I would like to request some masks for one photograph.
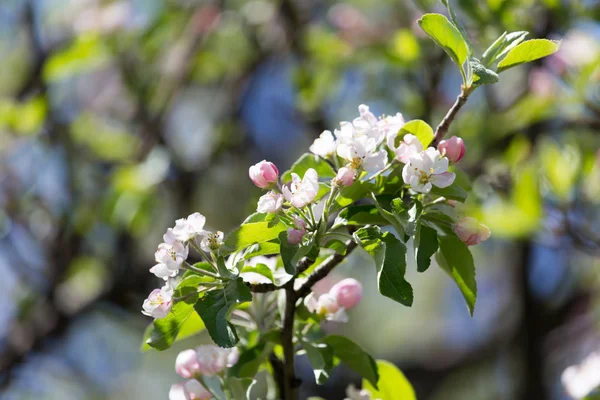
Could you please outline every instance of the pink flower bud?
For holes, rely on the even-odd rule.
[[[303,237],[306,232],[306,222],[298,218],[294,218],[294,223],[297,229],[288,228],[288,243],[293,245],[297,245],[302,242]]]
[[[260,188],[266,188],[277,182],[279,175],[278,169],[273,163],[263,160],[249,168],[249,176],[253,183]]]
[[[334,184],[344,186],[351,186],[355,180],[356,172],[354,169],[345,167],[339,169],[337,174],[333,181]]]
[[[362,284],[354,278],[347,278],[335,284],[330,290],[329,293],[336,301],[340,306],[349,309],[356,307],[362,299]]]
[[[490,237],[491,233],[488,227],[484,225],[479,223],[475,218],[469,217],[465,217],[460,220],[453,226],[453,230],[459,238],[462,241],[469,246],[476,245],[486,240]]]
[[[175,365],[175,369],[177,374],[184,378],[193,378],[200,370],[200,366],[197,359],[197,355],[195,350],[191,349],[180,352],[176,359]]]
[[[443,140],[438,144],[438,149],[442,155],[446,156],[450,162],[456,163],[460,161],[464,157],[465,153],[465,148],[464,141],[460,138],[456,136],[453,136],[447,140]]]

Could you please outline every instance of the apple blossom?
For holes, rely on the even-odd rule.
[[[195,349],[198,365],[197,373],[206,376],[213,376],[236,364],[239,358],[239,351],[237,347],[234,347],[230,349],[219,347],[215,345],[203,345]]]
[[[562,383],[568,395],[575,399],[580,399],[586,397],[596,389],[600,387],[600,352],[595,352],[586,357],[580,365],[572,365],[565,369],[561,376]]]
[[[371,394],[367,389],[363,389],[361,390],[357,389],[354,385],[351,385],[347,387],[346,391],[346,395],[347,397],[343,400],[370,400],[372,399]]]
[[[200,213],[197,212],[190,215],[186,218],[178,219],[174,228],[172,228],[172,235],[177,241],[185,242],[197,236],[203,236],[207,232],[203,229],[206,221],[206,218]]]
[[[476,245],[486,240],[490,237],[491,233],[488,227],[480,223],[477,219],[470,217],[464,217],[453,226],[453,230],[462,242],[463,242],[469,246]]]
[[[388,135],[387,140],[387,144],[390,149],[395,153],[395,158],[405,164],[409,163],[410,157],[418,154],[423,151],[423,147],[420,141],[415,135],[409,134],[404,135],[401,142],[398,147],[395,147],[395,141],[398,134],[394,133]]]
[[[320,134],[319,138],[316,138],[313,143],[309,148],[311,152],[322,157],[326,158],[334,154],[336,149],[336,141],[331,131],[325,130]]]
[[[398,134],[400,130],[404,125],[405,122],[402,114],[398,113],[394,116],[388,116],[383,118],[378,121],[378,126],[384,136],[388,138],[393,135],[394,137]]]
[[[174,239],[173,239],[171,227],[163,237],[166,243],[161,243],[155,253],[155,261],[158,263],[150,269],[150,272],[154,274],[158,277],[166,280],[170,277],[176,276],[183,262],[187,259],[189,251],[188,247],[183,243]]]
[[[295,173],[292,173],[292,182],[282,188],[283,196],[295,207],[300,208],[305,206],[314,200],[317,194],[319,189],[318,176],[316,170],[310,167],[305,173],[302,179]]]
[[[308,310],[319,315],[325,317],[329,321],[343,323],[347,322],[348,318],[344,308],[339,305],[333,297],[328,292],[316,298],[313,292],[305,298],[304,303]]]
[[[283,195],[273,191],[271,191],[260,197],[257,206],[257,212],[266,213],[274,213],[278,212],[281,208],[283,203]]]
[[[356,170],[361,168],[370,173],[376,172],[384,168],[387,163],[387,153],[384,149],[377,150],[378,144],[376,140],[367,136],[359,136],[339,144],[337,148],[337,154],[350,163],[349,167]]]
[[[354,278],[347,278],[335,284],[330,290],[329,294],[336,302],[340,306],[349,309],[356,307],[360,302],[362,298],[362,284]]]
[[[465,153],[465,146],[464,142],[461,138],[456,136],[452,136],[452,137],[446,140],[442,140],[438,145],[438,149],[442,155],[447,157],[450,162],[456,163],[460,161],[464,157]]]
[[[343,167],[338,170],[336,177],[332,180],[334,185],[343,186],[351,186],[354,181],[356,176],[356,172],[353,168]]]
[[[336,129],[334,133],[338,144],[343,143],[351,144],[356,139],[360,137],[368,138],[373,140],[376,146],[380,144],[384,138],[383,132],[380,128],[380,124],[376,117],[369,111],[369,107],[365,105],[360,105],[358,108],[360,115],[360,117],[354,119],[352,123],[345,121],[340,123],[340,130]]]
[[[429,193],[434,185],[441,188],[448,187],[454,182],[455,174],[447,171],[448,167],[448,159],[441,156],[438,150],[431,147],[426,150],[409,158],[409,163],[405,165],[402,172],[402,176],[405,183],[409,185],[412,190],[422,193]]]
[[[200,243],[200,247],[203,251],[208,253],[217,251],[222,245],[224,236],[223,232],[217,231],[216,233],[208,232],[203,236]]]
[[[294,224],[297,229],[288,228],[288,243],[293,245],[297,245],[302,242],[302,239],[306,232],[306,222],[301,219],[294,217]]]
[[[277,182],[279,176],[279,172],[277,168],[273,163],[263,160],[249,168],[249,176],[253,183],[258,187],[263,189],[268,187],[272,185]]]
[[[161,288],[153,290],[144,302],[142,307],[143,309],[142,313],[146,315],[151,316],[157,319],[166,317],[170,311],[173,303],[172,301],[173,289],[167,284]]]
[[[169,394],[169,400],[208,400],[214,397],[198,380],[191,379],[182,384],[180,383],[172,385]]]
[[[179,353],[176,359],[175,365],[175,369],[177,374],[184,378],[193,378],[200,370],[200,366],[198,362],[196,351],[192,349],[188,349],[183,351]]]

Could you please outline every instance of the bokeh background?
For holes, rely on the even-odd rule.
[[[151,320],[140,313],[142,301],[160,282],[148,272],[162,234],[176,219],[197,210],[207,216],[209,229],[229,231],[253,210],[260,192],[247,177],[247,166],[266,158],[285,170],[322,131],[357,116],[357,104],[369,104],[376,115],[403,113],[406,119],[421,118],[436,126],[460,90],[460,76],[446,55],[421,33],[415,22],[424,12],[444,11],[439,1],[359,0],[338,1],[294,0],[0,0],[0,399],[166,399],[170,384],[179,380],[173,368],[177,351],[208,341],[206,333],[179,342],[168,352],[139,352],[142,333]],[[378,296],[372,262],[358,252],[323,285],[349,274],[365,282],[366,297],[346,325],[327,328],[350,336],[377,357],[391,360],[403,369],[421,399],[569,399],[561,383],[562,370],[600,349],[600,64],[600,3],[596,0],[461,0],[453,2],[479,53],[504,31],[529,30],[532,36],[563,40],[559,54],[501,74],[501,83],[475,91],[450,130],[465,139],[468,153],[460,166],[474,178],[469,208],[492,229],[493,239],[475,248],[479,296],[474,318],[470,318],[459,291],[440,269],[433,267],[422,275],[409,268],[408,278],[415,290],[415,305],[410,309]],[[340,366],[326,386],[316,387],[306,359],[297,359],[304,381],[303,396],[318,394],[328,399],[342,399],[345,385],[360,379]]]

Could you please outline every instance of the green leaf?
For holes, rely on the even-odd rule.
[[[481,60],[481,64],[489,68],[497,59],[504,55],[513,48],[525,39],[528,34],[526,31],[519,31],[517,32],[512,32],[508,35],[506,31],[491,45],[486,50],[483,54]]]
[[[442,269],[444,269],[453,279],[457,284],[468,306],[471,315],[473,315],[477,294],[477,286],[475,276],[475,268],[473,258],[470,251],[466,245],[455,236],[438,236],[439,247],[439,251],[436,255],[436,260]]]
[[[343,224],[346,225],[386,225],[389,223],[387,219],[380,215],[377,207],[373,205],[354,205],[356,206],[351,206],[344,209],[340,212],[336,219],[335,225]]]
[[[399,235],[405,235],[405,224],[398,214],[393,213],[385,209],[381,204],[378,198],[376,198],[373,193],[372,196],[376,207],[382,217],[396,230]]]
[[[269,222],[258,222],[242,224],[240,227],[229,233],[221,249],[221,254],[225,255],[244,249],[249,246],[258,243],[268,242],[278,238],[280,233],[281,232],[287,229],[285,225],[279,221],[274,226]]]
[[[215,400],[228,400],[226,395],[223,390],[221,381],[218,376],[200,376],[199,379],[203,386],[209,391],[213,394]]]
[[[378,388],[367,380],[363,380],[362,387],[370,392],[373,399],[388,400],[417,400],[416,395],[412,386],[401,371],[392,363],[382,360],[377,360],[376,364],[379,374]]]
[[[270,241],[256,244],[249,246],[244,253],[243,259],[249,259],[261,255],[270,255],[279,254],[280,250],[280,245],[278,241],[274,240],[275,241]]]
[[[406,246],[391,233],[387,232],[382,235],[382,240],[385,245],[385,259],[380,269],[378,269],[378,287],[381,294],[394,300],[406,306],[411,306],[413,302],[413,291],[411,285],[404,278],[406,270]]]
[[[147,330],[147,338],[145,342],[147,345],[157,350],[162,351],[170,348],[175,341],[180,330],[193,312],[193,304],[188,304],[182,301],[176,303],[172,308],[171,312],[164,318],[155,320],[152,324],[149,333]]]
[[[493,84],[498,82],[499,78],[497,74],[493,71],[487,68],[477,61],[470,61],[470,64],[473,71],[475,77],[474,82],[476,85]]]
[[[176,302],[171,311],[165,318],[157,319],[146,329],[142,346],[142,351],[146,351],[152,348],[161,351],[170,348],[175,341],[184,339],[204,330],[204,324],[198,315],[193,312],[193,305],[198,297],[189,295],[197,291],[198,287],[204,282],[208,280],[206,277],[192,274],[184,276],[183,280],[178,285],[174,293],[174,297],[181,297],[185,296],[185,300]]]
[[[355,181],[351,186],[343,188],[338,195],[335,200],[336,205],[334,207],[333,211],[350,205],[356,201],[362,199],[370,193],[374,186],[373,182],[361,181]]]
[[[491,66],[497,60],[504,57],[511,50],[523,41],[527,37],[529,33],[526,31],[516,31],[501,36],[490,48],[496,44],[496,42],[500,41],[498,47],[492,50],[488,49],[491,52],[486,51],[483,55],[481,62],[487,67]]]
[[[252,294],[241,278],[229,282],[221,289],[209,291],[206,295],[197,301],[194,308],[201,317],[204,322],[209,333],[214,342],[221,347],[231,348],[238,342],[238,337],[234,327],[227,319],[235,306],[248,301],[252,301]]]
[[[291,174],[295,173],[301,177],[303,177],[306,171],[311,168],[315,169],[319,178],[321,179],[328,178],[332,178],[336,176],[336,172],[329,163],[319,156],[309,153],[305,153],[291,166],[290,170],[283,173],[282,178],[282,182],[287,182],[291,181]]]
[[[380,230],[371,228],[361,228],[354,234],[355,238],[362,248],[372,256],[375,263],[378,274],[378,288],[381,294],[407,306],[411,306],[413,301],[413,293],[411,285],[404,278],[406,267],[406,246],[391,233],[389,232],[382,234]]]
[[[316,344],[314,345],[304,340],[300,340],[301,345],[305,352],[312,366],[317,384],[322,385],[329,379],[331,371],[333,367],[333,352],[331,348],[324,344]]]
[[[434,139],[434,132],[431,126],[424,121],[420,120],[412,120],[405,123],[400,130],[398,137],[402,138],[405,134],[412,134],[416,136],[422,144],[425,150]]]
[[[250,398],[250,394],[252,387],[256,382],[254,379],[248,378],[242,378],[230,377],[227,382],[227,386],[231,394],[233,400],[247,400]]]
[[[293,245],[289,244],[287,237],[287,232],[281,232],[279,237],[281,245],[280,248],[280,252],[285,271],[290,275],[294,275],[296,272],[296,264],[304,257],[309,255],[314,247],[313,243],[306,245]]]
[[[253,266],[244,266],[241,272],[243,273],[246,272],[253,272],[261,275],[267,278],[272,282],[274,282],[273,272],[269,267],[264,264],[260,263],[257,264]]]
[[[424,272],[430,267],[431,258],[436,252],[438,248],[437,234],[435,230],[429,227],[422,225],[420,225],[414,241],[415,251],[415,256],[418,272]]]
[[[459,31],[444,15],[438,14],[425,14],[418,21],[419,25],[423,31],[429,35],[439,46],[443,48],[456,64],[461,68],[468,56],[468,47]]]
[[[456,182],[451,185],[445,188],[440,188],[436,186],[432,187],[431,193],[434,194],[445,197],[447,199],[458,200],[456,201],[464,202],[468,196],[468,192],[456,183]]]
[[[321,340],[324,343],[331,347],[335,356],[337,357],[349,367],[369,382],[376,388],[378,385],[379,376],[377,366],[374,359],[361,347],[349,339],[345,337],[337,335],[330,335]]]
[[[524,63],[529,62],[545,57],[554,53],[559,49],[560,41],[555,41],[544,39],[533,39],[521,43],[508,52],[506,56],[498,65],[498,71],[501,72],[507,69]]]
[[[261,365],[266,359],[273,346],[272,344],[266,345],[262,343],[256,346],[246,350],[241,353],[237,363],[232,367],[227,370],[228,375],[229,377],[252,378],[256,375]]]
[[[217,258],[217,266],[218,272],[220,276],[228,279],[237,277],[237,274],[232,271],[228,269],[225,263],[225,260],[222,255]]]

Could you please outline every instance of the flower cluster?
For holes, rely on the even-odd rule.
[[[173,289],[171,281],[187,263],[190,245],[200,252],[212,253],[218,250],[223,242],[223,233],[219,231],[214,233],[204,229],[206,218],[201,214],[196,212],[186,218],[178,219],[173,228],[168,228],[163,237],[163,243],[159,244],[155,257],[156,264],[149,271],[166,282],[162,288],[153,290],[142,306],[144,314],[156,318],[164,318],[169,312],[173,304]]]
[[[176,373],[185,379],[189,379],[184,383],[179,383],[172,385],[169,395],[169,400],[202,400],[214,397],[199,381],[203,377],[209,377],[221,374],[227,368],[229,368],[236,364],[239,358],[239,351],[237,347],[226,349],[213,345],[200,346],[195,349],[190,349],[180,352],[176,359],[175,366]]]
[[[306,297],[304,302],[308,310],[321,316],[330,321],[344,323],[348,320],[345,310],[354,308],[359,304],[362,298],[362,284],[358,281],[352,278],[346,278],[333,286],[328,293],[323,294],[317,298],[313,293]]]

